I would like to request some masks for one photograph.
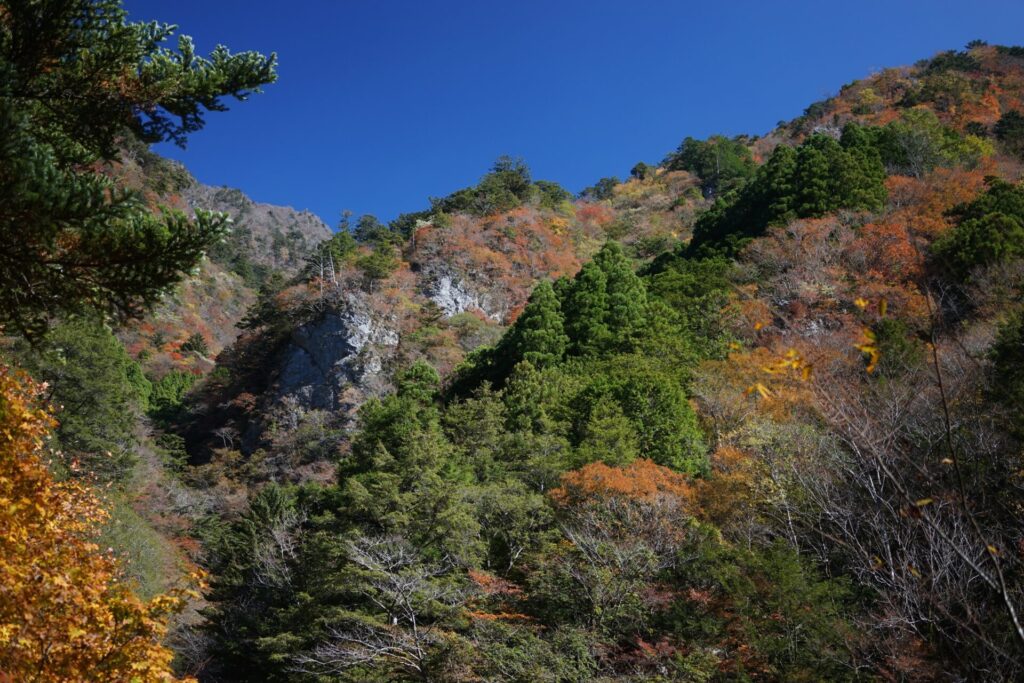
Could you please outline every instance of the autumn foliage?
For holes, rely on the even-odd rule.
[[[647,459],[641,458],[624,467],[612,467],[598,461],[562,475],[562,486],[551,491],[551,500],[561,507],[582,502],[590,498],[624,497],[633,500],[652,501],[662,496],[676,497],[685,501],[692,501],[694,494],[686,476]]]
[[[167,630],[166,617],[181,605],[180,597],[166,594],[143,603],[121,579],[116,559],[102,552],[92,539],[106,516],[95,497],[78,482],[55,482],[41,459],[47,438],[56,421],[36,401],[42,387],[4,367],[0,371],[0,681],[32,682],[111,681],[175,681],[170,668],[172,652],[160,643]]]

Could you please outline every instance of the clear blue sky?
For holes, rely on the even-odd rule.
[[[575,192],[606,175],[625,176],[636,161],[658,161],[687,135],[765,133],[781,120],[798,116],[804,107],[878,68],[909,63],[978,38],[1001,44],[1024,44],[1024,3],[1019,0],[814,2],[739,0],[728,2],[492,0],[295,0],[289,3],[254,0],[125,0],[133,19],[177,23],[205,53],[220,41],[234,50],[277,51],[280,61],[278,84],[226,113],[211,114],[206,128],[192,137],[185,151],[162,145],[158,150],[184,162],[202,182],[239,187],[257,200],[311,209],[334,227],[343,208],[389,220],[401,212],[426,208],[428,196],[440,196],[475,182],[501,153],[524,157],[536,178],[555,180]]]

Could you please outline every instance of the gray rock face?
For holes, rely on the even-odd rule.
[[[328,310],[316,321],[303,326],[293,332],[278,375],[276,395],[279,400],[290,399],[307,408],[330,410],[352,411],[368,396],[379,395],[388,390],[381,373],[385,358],[389,357],[399,340],[397,333],[375,317],[367,306],[353,296],[340,310]]]
[[[494,297],[473,288],[467,278],[446,269],[442,269],[429,275],[425,280],[424,293],[449,317],[470,310],[480,310],[491,319],[500,322],[506,313],[505,307],[497,304]]]

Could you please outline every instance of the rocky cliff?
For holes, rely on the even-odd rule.
[[[290,276],[303,267],[304,260],[319,242],[331,236],[331,230],[319,217],[308,211],[256,202],[237,189],[226,187],[215,187],[196,182],[184,190],[183,196],[189,207],[225,212],[233,219],[232,231],[227,240],[227,247],[212,256],[232,261],[243,255],[253,264],[276,269]]]

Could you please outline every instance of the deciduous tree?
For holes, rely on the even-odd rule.
[[[171,669],[172,652],[160,644],[167,631],[167,616],[181,606],[180,598],[164,594],[144,603],[131,592],[113,557],[102,552],[94,540],[105,515],[93,494],[75,482],[55,483],[44,462],[46,441],[55,420],[37,403],[41,387],[5,368],[0,369],[0,679],[30,683],[71,682],[91,680],[155,682],[173,680]]]

